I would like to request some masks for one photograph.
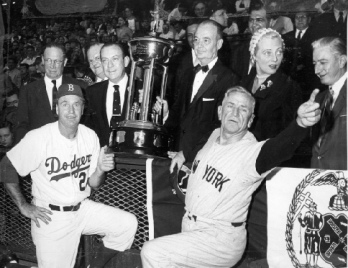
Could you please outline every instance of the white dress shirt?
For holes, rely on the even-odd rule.
[[[44,80],[46,86],[46,90],[50,104],[52,110],[52,98],[53,86],[52,79],[48,78],[47,75],[45,75]],[[56,79],[56,84],[57,90],[58,90],[62,83],[62,76],[59,77],[61,78]]]
[[[300,40],[301,40],[308,28],[308,26],[306,29],[302,30],[296,29],[295,37],[296,39],[298,35],[301,30],[301,36]]]
[[[208,74],[214,66],[216,63],[218,59],[218,57],[215,58],[215,59],[211,61],[208,65],[209,69],[207,72],[204,72],[201,70],[196,74],[193,85],[191,99],[191,103],[194,97],[197,93],[199,89],[203,83],[204,80]]]
[[[332,107],[334,107],[335,101],[336,101],[341,89],[346,81],[347,79],[347,73],[345,73],[337,82],[332,85],[331,89],[332,89],[334,93],[333,96],[333,100]]]
[[[119,85],[120,99],[121,103],[120,104],[121,108],[121,112],[122,112],[125,99],[125,95],[127,88],[128,80],[128,76],[126,73],[118,84],[115,84],[113,83],[109,80],[107,92],[106,101],[106,111],[109,125],[112,117],[113,106],[114,98],[113,96],[114,92],[114,85]]]
[[[340,11],[336,9],[334,9],[334,13],[337,23],[339,19],[339,13],[342,12],[343,14],[343,21],[345,21],[347,14],[347,10]]]

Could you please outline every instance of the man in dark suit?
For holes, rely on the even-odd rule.
[[[232,53],[232,57],[230,61],[230,69],[237,74],[240,80],[244,79],[250,72],[252,65],[250,62],[250,56],[249,47],[250,39],[241,42],[241,44],[236,47]],[[262,3],[257,3],[250,6],[249,11],[250,15],[248,25],[248,31],[253,35],[257,30],[269,27],[269,18],[267,14],[266,10]]]
[[[282,36],[284,40],[286,49],[284,55],[285,59],[283,65],[282,70],[297,82],[301,86],[303,93],[303,99],[307,99],[312,91],[316,88],[320,87],[320,80],[314,73],[312,53],[311,40],[309,34],[309,24],[311,19],[304,6],[299,6],[295,15],[295,30],[288,33]]]
[[[328,36],[332,36],[341,38],[345,42],[347,42],[347,22],[348,0],[335,0],[333,6],[333,12],[324,13],[319,16],[312,22],[310,32],[311,40],[312,42],[320,38]]]
[[[91,86],[86,89],[86,96],[89,107],[89,115],[86,121],[86,125],[90,127],[95,131],[99,138],[101,146],[108,145],[111,127],[115,123],[124,120],[127,107],[125,107],[126,99],[128,95],[127,87],[128,83],[128,76],[125,69],[129,65],[130,59],[121,45],[112,43],[103,46],[100,51],[101,60],[104,73],[108,80],[97,83]]]
[[[313,43],[313,60],[315,68],[315,72],[320,79],[322,84],[327,85],[329,88],[322,92],[317,96],[316,101],[321,104],[322,113],[320,123],[313,130],[314,144],[312,152],[311,168],[347,170],[347,51],[346,43],[341,38],[325,37],[318,40]]]
[[[17,116],[18,122],[18,126],[15,133],[15,142],[18,143],[25,135],[29,131],[40,127],[48,123],[51,123],[57,120],[56,110],[55,93],[61,84],[74,84],[79,85],[82,89],[86,88],[86,84],[82,82],[67,76],[63,76],[64,67],[67,61],[64,48],[58,44],[52,43],[46,46],[42,59],[44,63],[45,73],[45,77],[29,84],[25,86],[21,89],[19,100]]]
[[[218,51],[222,45],[222,32],[219,24],[212,20],[208,20],[200,23],[195,33],[194,44],[194,50],[202,68],[194,70],[192,69],[185,74],[182,79],[186,84],[182,83],[178,98],[168,112],[168,107],[167,102],[162,100],[158,96],[155,106],[155,111],[160,111],[163,103],[164,118],[166,119],[164,126],[170,128],[179,127],[179,153],[169,154],[172,158],[175,154],[179,157],[183,157],[189,162],[193,161],[198,148],[197,144],[205,135],[209,135],[214,129],[220,126],[220,124],[216,110],[221,103],[227,89],[231,87],[237,83],[237,77],[228,69],[222,64],[218,58]]]

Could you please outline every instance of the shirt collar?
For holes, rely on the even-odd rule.
[[[301,34],[301,39],[307,30],[308,28],[309,27],[306,28],[303,30],[296,29],[296,35],[295,33],[296,37],[300,31],[302,31]]]
[[[335,100],[338,96],[340,92],[340,91],[348,77],[347,72],[338,80],[338,81],[333,84],[331,88],[334,92],[334,98]]]
[[[125,73],[122,79],[116,84],[115,84],[109,80],[109,85],[113,86],[114,85],[119,85],[120,89],[120,90],[126,88],[127,86],[128,81],[128,77],[127,73]]]
[[[45,75],[44,80],[46,84],[50,84],[50,85],[52,84],[52,80],[54,80],[54,79],[48,78],[47,75]],[[61,76],[57,79],[55,79],[56,81],[57,88],[58,90],[58,85],[61,85],[62,83],[62,76]]]
[[[342,12],[343,14],[343,19],[345,19],[347,15],[347,10],[345,10],[341,11],[334,8],[334,14],[337,21],[338,21],[339,17],[339,13]]]
[[[211,61],[208,65],[210,71],[212,68],[213,68],[216,63],[218,59],[218,57],[217,57]]]

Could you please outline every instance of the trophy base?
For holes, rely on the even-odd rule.
[[[112,152],[117,153],[127,153],[139,155],[154,156],[167,157],[167,152],[173,150],[173,139],[164,127],[155,124],[151,122],[131,120],[127,120],[120,123],[117,128],[112,130],[110,137],[109,146]]]

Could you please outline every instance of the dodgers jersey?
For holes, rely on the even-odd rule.
[[[217,141],[220,134],[220,129],[214,130],[206,144],[198,153],[193,164],[190,177],[188,181],[187,193],[185,201],[186,205],[186,210],[194,215],[216,220],[228,222],[244,222],[247,218],[248,209],[251,199],[253,193],[257,188],[266,174],[259,175],[256,169],[256,160],[262,147],[265,142],[258,142],[252,133],[248,132],[241,140],[235,143],[224,145],[220,145]]]
[[[56,205],[73,205],[83,200],[90,195],[91,190],[88,184],[88,180],[91,174],[96,170],[100,147],[98,138],[94,131],[80,124],[76,136],[72,139],[68,139],[59,132],[58,122],[54,122],[37,129],[31,131],[11,150],[7,154],[7,156],[20,175],[25,176],[30,173],[32,178],[32,194],[36,199]]]

